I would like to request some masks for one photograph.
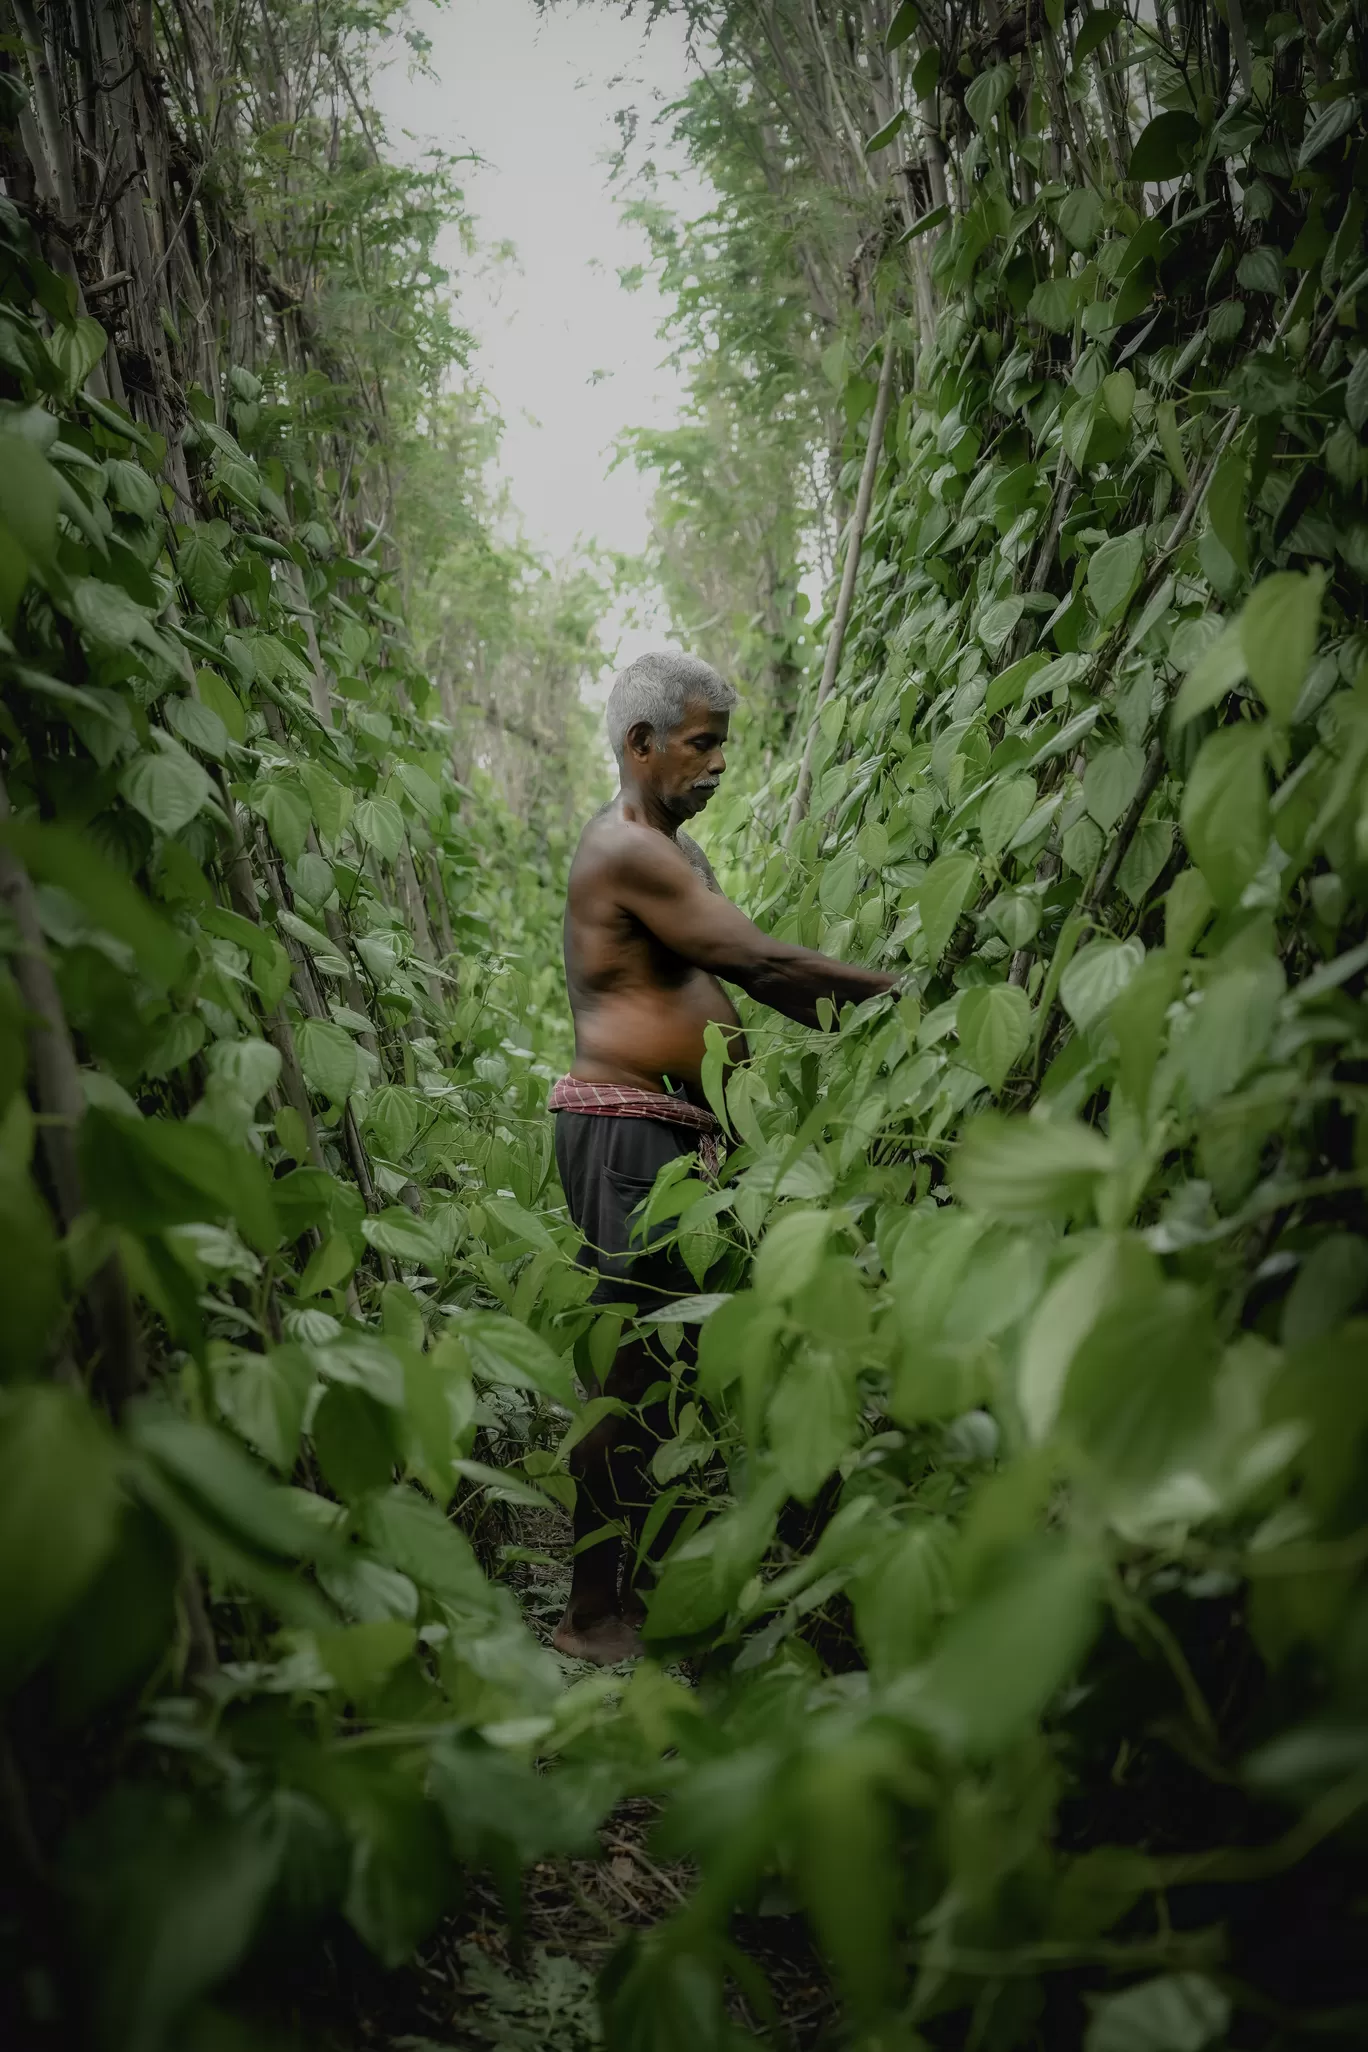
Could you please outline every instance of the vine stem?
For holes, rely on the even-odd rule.
[[[821,710],[833,690],[853,603],[854,591],[892,395],[895,351],[891,327],[885,338],[883,361],[855,510],[852,519],[841,586],[828,643],[814,714],[809,728],[783,843],[787,851],[808,810]]]

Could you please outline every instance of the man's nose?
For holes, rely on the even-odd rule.
[[[720,747],[714,750],[709,760],[709,769],[711,773],[719,776],[725,771],[726,765],[725,755]]]

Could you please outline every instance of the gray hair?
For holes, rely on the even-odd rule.
[[[615,676],[605,709],[608,737],[619,766],[624,758],[626,736],[631,727],[643,721],[649,724],[653,735],[667,735],[682,723],[689,704],[700,704],[712,712],[729,712],[738,703],[738,692],[709,665],[698,658],[673,650],[641,655]]]

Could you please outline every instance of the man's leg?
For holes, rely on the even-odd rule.
[[[673,1393],[662,1395],[640,1409],[640,1428],[637,1436],[638,1466],[630,1496],[630,1543],[624,1550],[621,1590],[621,1614],[637,1628],[645,1619],[649,1594],[655,1583],[659,1563],[665,1558],[687,1513],[688,1504],[671,1507],[653,1533],[649,1548],[642,1552],[642,1540],[648,1514],[660,1491],[650,1467],[657,1448],[675,1435],[671,1406],[682,1401],[684,1392],[692,1392],[695,1346],[692,1333],[685,1329],[673,1364],[663,1355],[657,1357],[646,1386],[669,1382],[682,1361],[685,1374]]]
[[[599,1420],[571,1451],[569,1467],[576,1484],[572,1581],[567,1608],[553,1636],[553,1645],[565,1654],[609,1665],[641,1652],[634,1623],[624,1619],[619,1595],[624,1568],[624,1538],[640,1528],[649,1477],[649,1460],[655,1441],[648,1443],[637,1418],[611,1415]],[[602,1393],[634,1406],[661,1371],[641,1340],[620,1347]],[[613,1531],[595,1539],[605,1526]]]

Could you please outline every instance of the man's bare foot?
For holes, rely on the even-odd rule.
[[[559,1653],[608,1667],[640,1656],[643,1650],[636,1628],[623,1617],[612,1615],[579,1626],[572,1622],[571,1612],[567,1611],[553,1634],[552,1645]]]

